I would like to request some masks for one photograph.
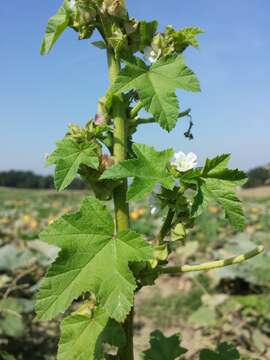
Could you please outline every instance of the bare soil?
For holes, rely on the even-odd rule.
[[[240,189],[238,193],[240,197],[245,198],[263,198],[270,197],[270,186],[264,186],[260,187],[247,189]]]

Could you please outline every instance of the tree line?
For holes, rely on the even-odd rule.
[[[53,176],[49,175],[38,175],[31,171],[23,171],[12,170],[8,171],[4,171],[0,172],[0,186],[7,187],[21,188],[36,189],[54,189],[54,183]],[[85,189],[85,183],[81,179],[77,178],[70,184],[69,188],[74,190]]]
[[[246,184],[243,186],[246,188],[252,188],[261,186],[270,185],[270,165],[266,166],[262,166],[258,167],[252,169],[247,172],[248,180]]]

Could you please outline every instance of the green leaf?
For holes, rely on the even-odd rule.
[[[143,21],[139,21],[139,22],[135,19],[130,19],[128,23],[125,24],[126,29],[128,34],[128,39],[129,47],[132,53],[136,53],[136,52],[140,51],[143,53],[146,46],[150,46],[152,42],[154,36],[157,30],[158,25],[158,21],[149,21],[151,22]]]
[[[104,310],[98,309],[91,315],[71,315],[64,319],[61,325],[61,335],[58,350],[58,360],[78,360],[93,359],[95,358],[96,346],[99,338],[105,328],[108,321],[108,314]]]
[[[179,334],[176,334],[169,337],[165,337],[159,330],[155,330],[157,331],[152,332],[150,342],[151,347],[149,350],[145,351],[140,355],[143,360],[174,360],[179,358],[179,357],[188,351],[180,346],[181,339]]]
[[[65,311],[74,299],[76,299],[85,292],[94,292],[99,304],[110,317],[120,322],[124,320],[130,310],[133,303],[133,294],[136,287],[136,281],[128,266],[128,262],[150,260],[153,256],[152,247],[134,231],[123,231],[114,239],[114,224],[111,215],[101,202],[91,197],[87,197],[83,202],[80,212],[64,216],[49,226],[40,236],[42,240],[61,248],[59,256],[50,268],[46,277],[42,282],[37,298],[36,305],[38,319],[48,320]]]
[[[45,32],[45,34],[40,51],[42,55],[48,54],[58,39],[67,27],[68,27],[71,15],[71,13],[68,2],[69,1],[65,0],[54,16],[49,19]]]
[[[73,139],[67,137],[57,143],[57,148],[51,155],[47,161],[47,165],[56,164],[55,175],[55,186],[58,191],[65,189],[74,179],[77,176],[80,165],[86,165],[92,168],[97,169],[99,165],[99,160],[96,154],[96,145],[92,143],[78,143]]]
[[[124,34],[119,26],[115,24],[113,24],[112,27],[112,34],[108,39],[109,43],[112,47],[114,50],[116,57],[119,58],[125,53],[125,51],[128,47],[128,45],[127,36]]]
[[[4,352],[0,351],[0,358],[3,360],[16,360],[14,356],[6,352]]]
[[[219,170],[223,170],[227,168],[230,158],[230,154],[221,154],[223,155],[219,155],[212,159],[206,159],[206,161],[205,165],[203,169],[203,174],[208,174],[208,175],[212,173],[218,172]]]
[[[121,325],[114,320],[110,319],[109,320],[105,329],[101,335],[101,342],[104,343],[120,348],[124,346],[126,342],[126,339],[124,331],[122,325]]]
[[[240,359],[240,355],[236,348],[231,344],[227,343],[223,343],[218,346],[218,348],[216,352],[206,349],[205,349],[200,352],[200,360],[238,360]]]
[[[91,43],[92,45],[102,50],[106,49],[107,47],[106,43],[103,41],[95,41]]]
[[[76,312],[64,319],[64,320],[61,324],[61,335],[58,350],[58,360],[71,360],[76,359],[80,360],[89,359],[101,360],[104,359],[103,349],[103,344],[109,344],[113,346],[120,347],[124,346],[125,342],[125,335],[121,325],[108,317],[108,315],[104,309],[98,308],[94,310],[87,311],[87,307],[82,313]],[[106,354],[105,359],[107,359]]]
[[[201,213],[203,209],[207,207],[209,203],[214,202],[218,204],[224,209],[226,217],[235,228],[241,230],[245,225],[245,217],[243,213],[241,202],[237,197],[235,193],[235,187],[243,185],[246,181],[246,174],[238,169],[231,170],[227,168],[228,162],[230,158],[230,154],[225,154],[212,159],[207,159],[198,182],[199,186],[198,191],[194,199],[192,210],[193,215],[197,216]]]
[[[18,299],[12,298],[7,298],[0,301],[0,334],[2,334],[13,337],[19,337],[23,335],[25,328],[21,314],[24,310],[23,306]]]
[[[126,66],[119,74],[111,90],[117,93],[126,92],[130,90],[137,90],[141,100],[146,110],[154,115],[162,128],[168,131],[172,130],[176,125],[179,113],[179,104],[175,92],[177,88],[192,91],[200,91],[200,87],[199,82],[194,73],[185,65],[182,57],[171,56],[169,57],[163,57],[149,68],[141,59],[136,58],[134,63],[126,62]]]
[[[151,45],[153,38],[157,30],[158,26],[158,22],[156,21],[149,21],[151,22],[144,21],[140,21],[139,26],[139,35],[140,33],[139,39],[140,37],[139,44],[139,48],[141,52],[143,52],[145,47]]]
[[[198,325],[205,326],[209,326],[214,324],[216,320],[216,314],[215,310],[210,308],[206,306],[202,306],[194,312],[192,314],[189,318],[189,321]]]
[[[171,242],[178,241],[185,239],[186,235],[186,230],[183,224],[181,223],[179,223],[172,229],[171,234]]]
[[[123,161],[116,165],[106,170],[100,179],[119,179],[133,176],[134,180],[129,189],[128,194],[128,199],[142,199],[148,193],[152,191],[156,184],[160,184],[166,188],[172,190],[175,183],[174,178],[169,173],[166,168],[173,155],[173,149],[168,149],[164,151],[158,152],[152,147],[140,144],[133,144],[133,150],[137,157],[137,159],[127,160]]]
[[[179,31],[175,31],[171,26],[166,27],[165,35],[168,42],[168,43],[173,45],[173,47],[177,53],[182,53],[188,46],[192,46],[196,48],[199,48],[199,43],[196,37],[204,32],[201,28],[195,27],[188,27],[184,28]]]

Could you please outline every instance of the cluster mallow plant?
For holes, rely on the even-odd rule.
[[[37,319],[50,320],[62,314],[61,332],[57,358],[61,360],[96,360],[107,359],[134,360],[133,340],[134,296],[145,286],[152,285],[160,275],[207,270],[239,263],[260,253],[263,249],[259,247],[248,253],[228,259],[195,265],[181,264],[169,267],[168,258],[175,249],[183,244],[183,239],[193,226],[195,220],[210,203],[214,202],[222,208],[227,219],[236,230],[242,230],[245,224],[245,219],[240,202],[235,193],[235,188],[244,184],[246,176],[243,171],[228,169],[229,153],[207,160],[202,168],[197,166],[197,155],[190,153],[176,152],[171,148],[160,151],[145,144],[134,143],[133,136],[138,128],[150,123],[157,123],[166,131],[172,131],[181,117],[190,116],[190,109],[182,111],[175,93],[177,89],[194,92],[200,92],[199,81],[194,73],[185,63],[183,53],[190,46],[198,48],[197,36],[203,32],[199,27],[188,27],[178,30],[169,25],[160,33],[157,21],[138,20],[130,16],[123,0],[65,0],[55,16],[49,19],[41,49],[41,54],[48,54],[64,30],[71,28],[80,38],[101,49],[100,56],[107,55],[110,85],[106,93],[99,101],[97,114],[83,128],[71,123],[64,138],[56,143],[56,149],[47,157],[47,164],[55,166],[55,188],[61,192],[79,175],[85,180],[91,190],[82,203],[79,212],[66,214],[48,226],[39,236],[42,240],[59,248],[58,256],[49,269],[39,288],[36,301]],[[154,241],[147,241],[144,236],[130,229],[129,206],[131,201],[149,197],[157,204],[150,212],[162,211],[163,219],[162,225],[153,236]],[[154,331],[151,336],[149,348],[140,355],[143,360],[175,360],[187,351],[180,346],[180,338],[178,334],[166,338],[160,331]],[[221,344],[215,352],[208,351],[212,359],[219,359],[226,353],[240,359],[237,350],[228,344]],[[100,36],[100,40],[91,43],[89,39],[95,30]],[[112,200],[115,214],[110,213],[108,204]],[[191,122],[189,130],[185,133],[186,137],[191,138]],[[141,117],[142,109],[151,116]],[[200,355],[203,360],[207,358],[205,351]]]

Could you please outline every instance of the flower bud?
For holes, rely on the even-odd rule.
[[[156,46],[158,48],[163,49],[165,44],[164,43],[164,38],[162,34],[159,33],[155,35],[152,42],[152,47],[153,45]]]
[[[95,117],[95,124],[98,125],[104,125],[106,124],[109,117],[106,108],[106,97],[101,97],[98,102],[98,106],[97,113]]]
[[[95,116],[95,125],[105,125],[106,123],[106,119],[101,114],[97,113]]]
[[[80,33],[80,39],[82,39],[89,38],[91,35],[93,30],[89,25],[95,20],[96,16],[96,11],[94,6],[93,5],[92,0],[70,0],[69,6],[72,11],[72,21],[71,25],[74,29]]]
[[[44,155],[44,160],[47,161],[49,159],[50,155],[50,154],[46,152]]]
[[[103,154],[101,158],[101,168],[105,170],[106,169],[107,169],[113,165],[114,163],[114,161],[112,157],[107,154]]]
[[[128,21],[124,23],[124,27],[127,35],[131,35],[132,34],[137,30],[139,25],[139,21],[134,18],[129,19]]]
[[[121,17],[125,17],[127,13],[127,11],[125,5],[125,0],[104,0],[103,3],[102,10],[112,16]]]
[[[81,130],[79,126],[75,124],[71,123],[68,125],[69,133],[71,136],[75,136],[79,134]]]
[[[100,97],[98,103],[98,114],[106,114],[106,99],[103,95],[103,97]]]
[[[96,11],[93,7],[89,6],[90,7],[84,7],[80,6],[79,8],[80,26],[87,25],[91,24],[94,20],[96,16]]]

